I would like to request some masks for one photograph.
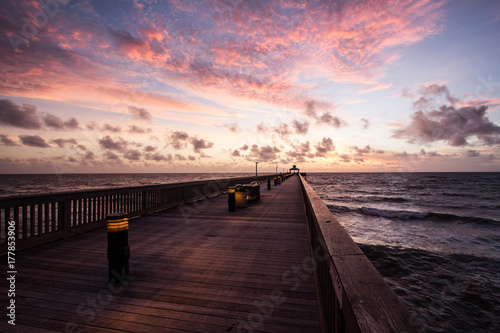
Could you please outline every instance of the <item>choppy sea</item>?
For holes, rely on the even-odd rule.
[[[413,315],[428,332],[500,332],[500,173],[339,173],[307,174],[307,180],[400,298],[408,305]]]
[[[403,302],[408,305],[414,317],[429,332],[500,332],[500,173],[308,173],[307,180],[320,196],[338,220],[342,224]],[[149,185],[248,176],[252,174],[192,174],[180,173],[176,174],[120,174],[0,175],[0,197],[103,188]]]

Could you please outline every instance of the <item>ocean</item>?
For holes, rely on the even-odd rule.
[[[400,298],[409,308],[414,318],[429,332],[500,332],[500,173],[307,173],[307,180]],[[206,173],[191,174],[179,173],[175,174],[88,174],[0,175],[0,197],[117,187],[124,187],[248,176],[253,174],[222,174]]]
[[[129,187],[197,181],[201,180],[218,179],[251,176],[255,174],[244,173],[240,174],[232,173],[122,173],[118,174],[16,174],[8,174],[0,175],[0,198],[4,197],[20,195],[30,195],[71,191],[82,191],[108,188]]]
[[[310,184],[404,303],[408,305],[415,319],[429,332],[500,332],[500,173],[338,173],[308,174],[307,179]]]

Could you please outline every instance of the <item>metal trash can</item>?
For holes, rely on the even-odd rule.
[[[238,184],[239,185],[235,185],[235,207],[239,208],[243,208],[247,207],[247,193],[246,189],[244,185]]]

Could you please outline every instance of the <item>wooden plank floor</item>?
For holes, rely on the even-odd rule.
[[[16,330],[2,321],[0,331],[21,332],[214,332],[320,332],[314,281],[312,275],[304,208],[298,177],[291,178],[268,191],[265,183],[261,188],[261,200],[230,214],[227,210],[227,194],[135,219],[130,222],[129,239],[131,254],[129,279],[109,287],[107,283],[106,231],[102,229],[17,253],[16,306]],[[1,270],[7,271],[3,261]],[[5,309],[6,303],[2,300],[1,306]],[[3,287],[2,294],[7,295]]]

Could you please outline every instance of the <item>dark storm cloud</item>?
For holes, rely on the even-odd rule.
[[[38,135],[20,135],[19,137],[23,145],[46,148],[51,146],[44,139]]]
[[[25,104],[19,105],[8,99],[0,99],[0,123],[6,124],[11,126],[23,128],[28,129],[37,129],[41,128],[41,123],[37,116],[37,110],[35,106],[29,104]]]
[[[128,108],[130,113],[131,113],[134,118],[135,119],[149,121],[150,123],[151,119],[151,115],[146,109],[137,107],[135,106],[129,106]]]

